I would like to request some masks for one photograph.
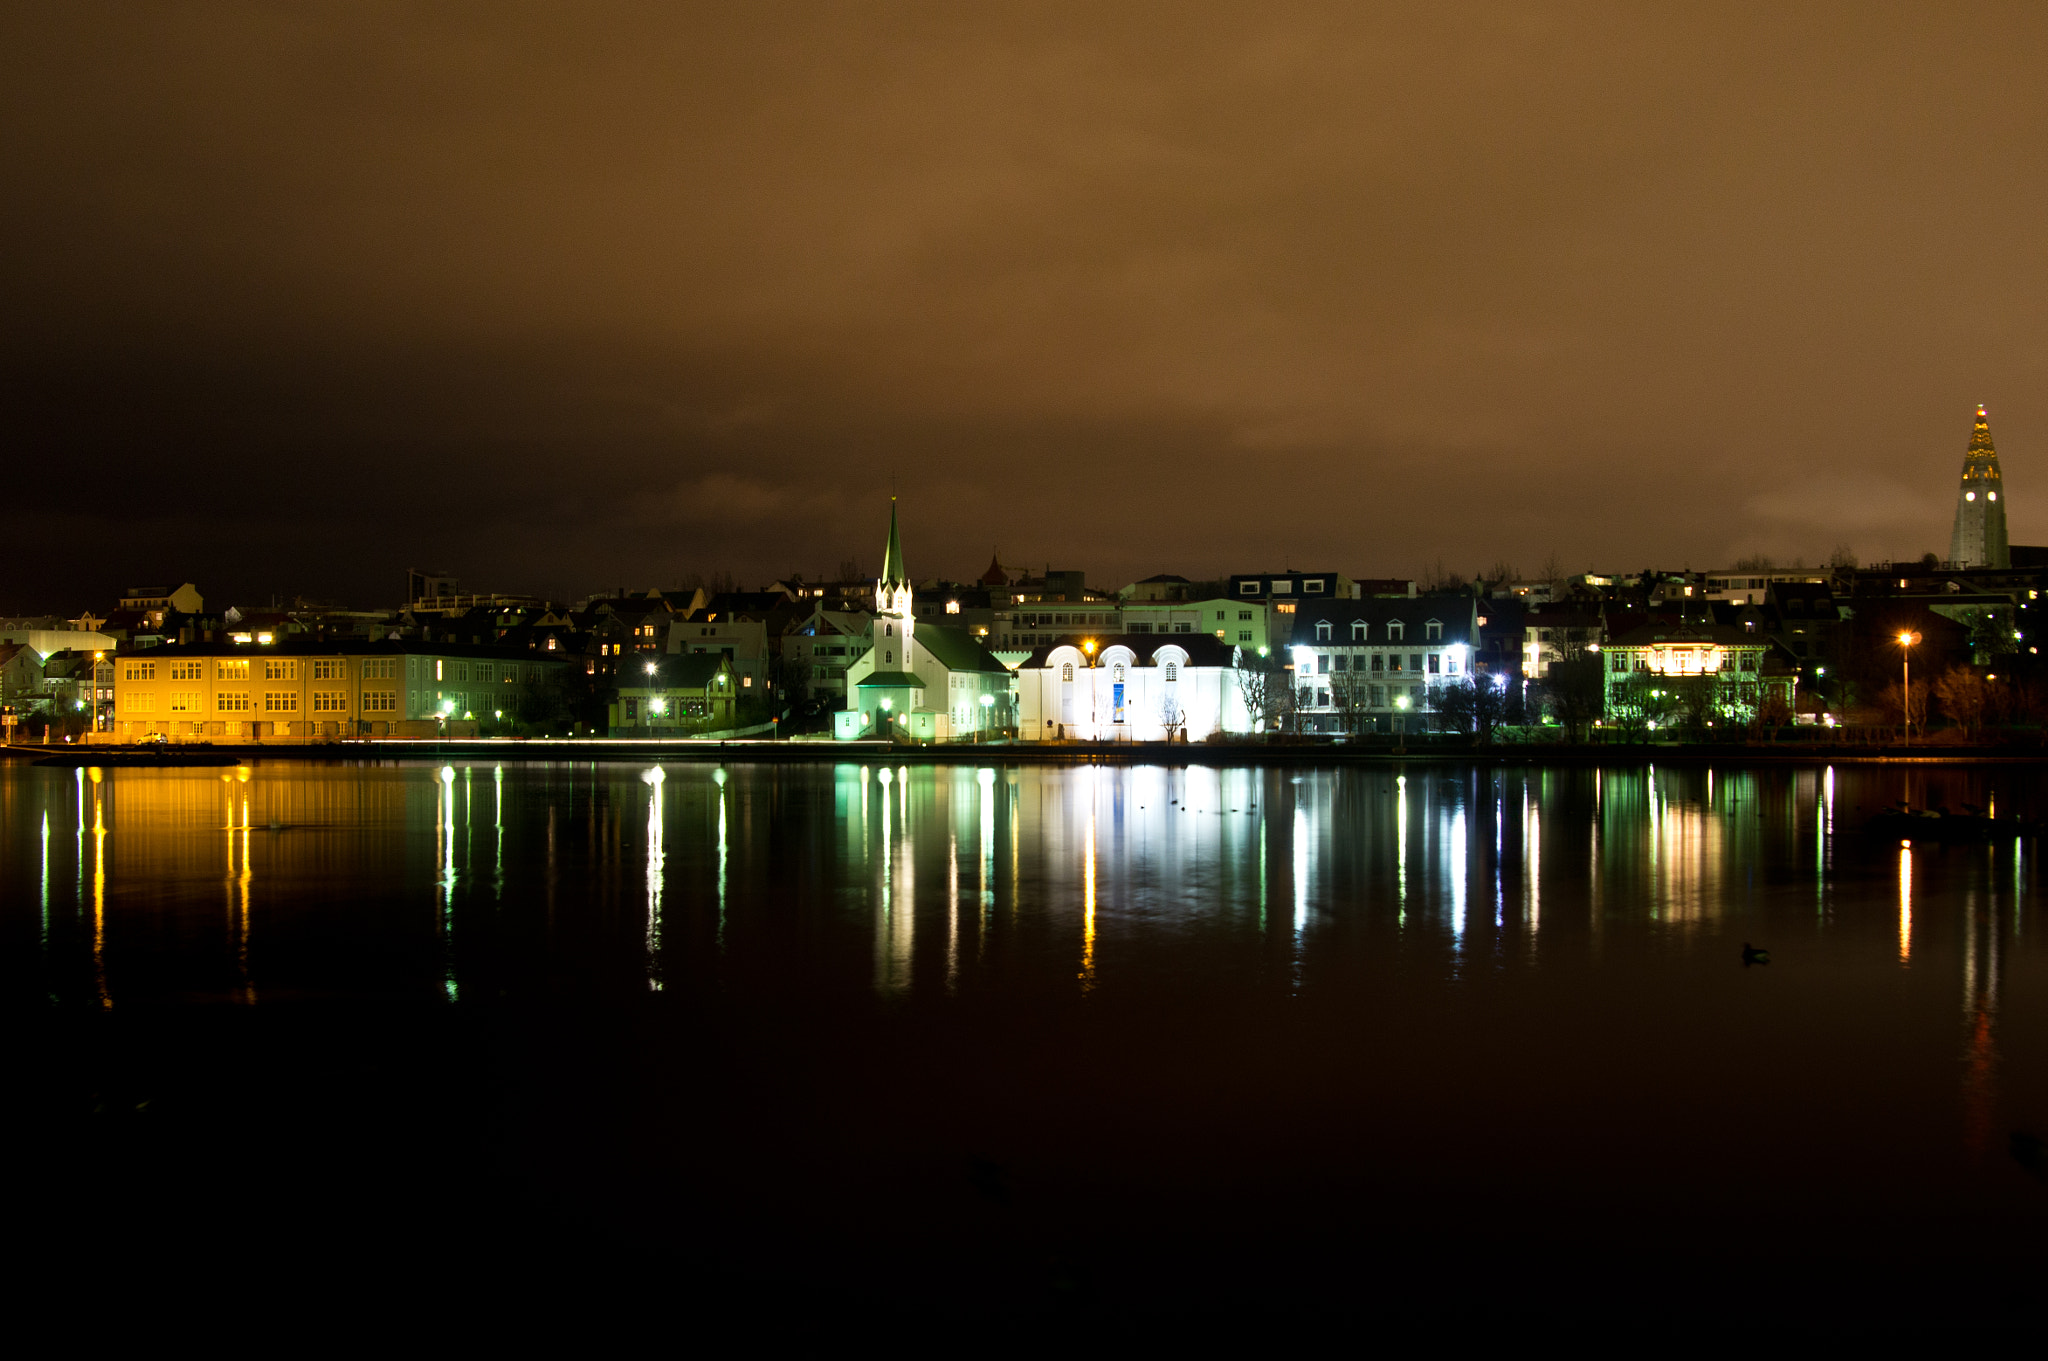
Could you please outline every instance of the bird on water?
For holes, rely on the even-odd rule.
[[[1756,947],[1745,941],[1742,947],[1742,961],[1745,967],[1754,964],[1768,965],[1770,961],[1769,952],[1767,948]]]

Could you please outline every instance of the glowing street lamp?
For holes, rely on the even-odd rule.
[[[1902,650],[1902,716],[1905,732],[1905,741],[1909,746],[1911,739],[1910,670],[1910,647],[1922,641],[1921,633],[1909,630],[1900,632],[1896,639]]]

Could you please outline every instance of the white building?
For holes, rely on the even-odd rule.
[[[1232,662],[1236,650],[1205,634],[1167,636],[1121,635],[1101,639],[1072,637],[1036,650],[1016,671],[1020,740],[1102,740],[1165,741],[1171,736],[1199,742],[1218,732],[1247,733],[1252,727]]]
[[[846,708],[835,715],[834,738],[895,737],[923,742],[980,739],[1002,733],[1014,724],[1013,675],[968,629],[917,621],[912,582],[904,568],[893,499],[890,528],[881,577],[876,584],[876,613],[868,627],[867,653],[853,660],[845,670]]]

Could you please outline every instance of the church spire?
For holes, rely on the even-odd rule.
[[[912,586],[904,567],[897,518],[897,501],[892,497],[890,526],[880,578],[877,582],[877,613],[908,619],[911,612]]]
[[[1966,452],[1959,487],[1949,558],[1955,567],[2004,569],[2010,566],[2002,475],[1989,427],[1986,409],[1981,404],[1977,409],[1972,437]]]

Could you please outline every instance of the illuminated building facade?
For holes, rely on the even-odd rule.
[[[539,687],[580,659],[506,648],[392,642],[291,640],[271,645],[168,645],[113,657],[114,711],[111,732],[116,741],[136,741],[157,735],[172,741],[293,739],[316,740],[349,736],[431,736],[454,723],[517,718]]]
[[[1200,742],[1219,732],[1247,733],[1252,726],[1231,660],[1237,649],[1206,635],[1126,635],[1102,638],[1074,636],[1035,650],[1017,669],[1020,740],[1100,740],[1165,741],[1170,736]]]
[[[1978,406],[1971,440],[1966,452],[1961,476],[1951,539],[1950,564],[1957,569],[1983,568],[2002,571],[2010,566],[2002,474],[1989,429],[1986,409]]]
[[[1658,727],[1716,723],[1744,724],[1755,720],[1768,700],[1780,700],[1789,723],[1795,700],[1796,674],[1775,654],[1773,641],[1767,635],[1731,625],[1683,624],[1670,626],[1652,625],[1632,630],[1602,646],[1606,721]]]
[[[721,653],[706,653],[627,661],[614,699],[607,705],[608,735],[612,737],[675,737],[732,728],[739,685],[731,662]]]
[[[1294,619],[1288,658],[1292,665],[1296,716],[1303,732],[1392,732],[1400,719],[1405,731],[1416,732],[1429,728],[1443,686],[1472,679],[1472,658],[1479,633],[1477,600],[1467,594],[1439,596],[1385,597],[1300,603]]]
[[[835,715],[834,736],[841,740],[887,736],[919,741],[973,740],[1009,730],[1015,722],[1013,678],[1009,670],[969,629],[918,621],[912,582],[905,569],[894,500],[881,575],[875,585],[876,616],[869,623],[867,653],[848,664],[845,673],[846,708]]]

